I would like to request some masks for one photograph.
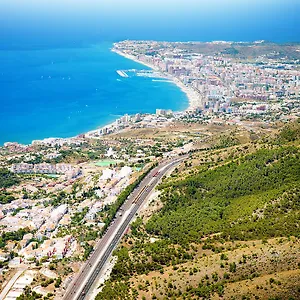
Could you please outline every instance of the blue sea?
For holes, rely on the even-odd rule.
[[[281,43],[292,42],[300,42],[300,0],[262,0],[244,1],[230,0],[226,1],[216,0],[207,1],[193,0],[153,0],[149,1],[125,0],[100,1],[96,0],[54,0],[50,1],[32,0],[24,1],[14,0],[0,1],[0,145],[7,141],[29,143],[34,139],[42,139],[48,137],[67,137],[76,135],[109,123],[125,113],[132,114],[139,112],[153,113],[156,108],[166,108],[176,110],[184,110],[188,104],[186,96],[174,84],[163,82],[153,82],[151,78],[142,78],[138,77],[122,78],[115,71],[121,69],[145,69],[145,67],[109,51],[113,42],[126,39],[147,39],[173,41],[209,41],[216,40],[239,41],[267,40]]]
[[[38,50],[0,50],[0,83],[1,99],[0,122],[0,144],[9,141],[16,141],[22,143],[29,143],[35,139],[41,139],[49,137],[68,137],[77,135],[110,123],[124,114],[147,113],[155,113],[155,108],[171,109],[176,111],[185,109],[188,105],[188,100],[185,94],[173,83],[155,81],[151,78],[132,76],[125,78],[119,76],[116,72],[117,70],[138,69],[149,69],[144,66],[110,51],[112,43],[105,42],[95,45],[77,48],[42,49]]]

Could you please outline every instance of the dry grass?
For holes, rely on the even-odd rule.
[[[291,296],[296,295],[300,296],[300,280],[300,270],[298,264],[300,264],[300,242],[298,239],[276,238],[265,243],[258,241],[228,243],[216,245],[218,247],[222,246],[225,248],[223,252],[228,259],[221,261],[221,253],[216,254],[209,250],[203,250],[199,245],[193,261],[178,265],[176,270],[171,266],[164,269],[164,273],[156,272],[152,272],[147,275],[137,276],[131,280],[131,286],[139,291],[139,298],[141,300],[143,296],[150,300],[154,294],[161,300],[168,295],[168,291],[173,290],[175,285],[177,289],[185,291],[188,286],[196,287],[201,280],[212,283],[223,282],[225,286],[225,293],[222,299],[229,299],[234,296],[238,299],[242,299],[242,295],[246,295],[253,299],[255,295],[261,299],[268,299],[268,297],[279,295],[284,295],[283,299],[288,299],[287,295]],[[236,263],[236,272],[230,272],[230,263]],[[225,273],[229,274],[229,278],[225,282],[223,278]],[[218,274],[218,281],[212,278],[213,274]],[[216,293],[212,299],[221,299]],[[170,287],[172,283],[173,288]]]

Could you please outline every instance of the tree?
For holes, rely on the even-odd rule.
[[[14,174],[8,170],[3,168],[0,168],[0,188],[7,188],[17,184],[20,182],[19,178]]]

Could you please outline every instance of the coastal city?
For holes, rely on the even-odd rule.
[[[147,70],[115,70],[121,79],[130,80],[132,76],[145,76],[154,80],[161,79],[177,85],[188,96],[189,106],[184,112],[158,108],[154,114],[146,113],[126,114],[110,124],[70,138],[51,138],[33,141],[28,145],[8,141],[0,149],[0,284],[0,300],[27,299],[24,295],[48,299],[72,299],[71,293],[75,286],[77,273],[84,273],[86,264],[92,266],[92,259],[101,238],[121,220],[127,220],[125,207],[128,198],[133,208],[136,202],[129,197],[136,187],[142,189],[135,199],[140,198],[156,179],[159,183],[164,178],[172,178],[171,170],[180,170],[189,174],[185,167],[199,168],[203,166],[215,167],[215,162],[229,159],[217,157],[219,149],[233,146],[232,158],[238,158],[239,152],[261,147],[259,140],[279,130],[284,124],[297,120],[300,116],[300,46],[292,46],[287,53],[279,51],[276,45],[265,45],[264,40],[247,44],[226,42],[196,43],[180,43],[126,40],[113,45],[112,51],[147,66]],[[160,191],[153,189],[139,208],[144,215],[150,216],[162,207],[158,200]],[[93,291],[91,299],[101,292],[104,281],[108,279],[116,262],[114,256],[105,265],[105,270]],[[149,181],[144,187],[139,185],[145,177]],[[125,233],[129,236],[134,229],[129,226]],[[201,157],[192,157],[192,153],[200,153]],[[137,218],[134,212],[132,220]],[[154,169],[163,164],[161,169]]]
[[[296,56],[292,58],[282,55],[275,50],[267,54],[263,52],[253,59],[248,52],[248,58],[238,56],[238,50],[234,46],[240,46],[239,43],[222,42],[200,43],[173,43],[149,41],[125,41],[114,44],[113,50],[119,54],[142,63],[164,74],[176,84],[188,95],[190,105],[186,112],[197,113],[212,118],[217,116],[228,120],[236,118],[240,119],[259,118],[272,121],[299,116],[300,78],[299,67],[300,57],[298,46],[293,49]],[[253,48],[261,46],[265,41],[259,41],[250,46]]]

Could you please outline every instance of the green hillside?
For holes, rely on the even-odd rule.
[[[113,269],[111,278],[96,299],[204,299],[208,298],[219,299],[300,299],[300,148],[300,123],[296,122],[283,128],[277,136],[240,149],[239,156],[224,157],[224,151],[236,152],[236,145],[217,152],[219,156],[215,164],[207,163],[191,167],[189,161],[159,187],[161,192],[159,201],[164,205],[149,219],[138,219],[131,227],[131,231],[123,240],[123,244],[116,252],[118,259]],[[200,159],[202,154],[197,152],[190,160]],[[207,150],[205,155],[212,154],[212,150]],[[244,153],[242,149],[252,149]]]

